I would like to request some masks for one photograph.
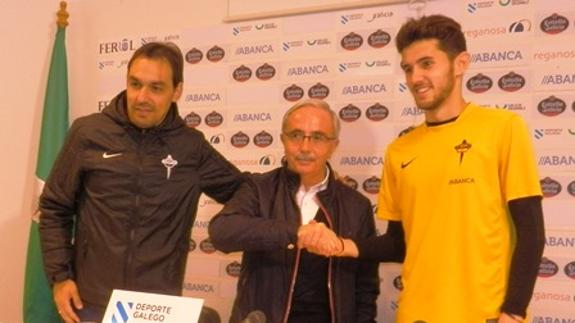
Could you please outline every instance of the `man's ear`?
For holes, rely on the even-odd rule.
[[[462,76],[469,67],[470,63],[470,56],[468,52],[467,51],[463,51],[456,56],[454,60],[454,72],[456,76]]]
[[[180,98],[183,92],[183,82],[180,82],[176,87],[172,98],[172,102],[177,102]]]

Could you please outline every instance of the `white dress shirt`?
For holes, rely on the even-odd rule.
[[[301,212],[301,222],[303,225],[307,224],[314,219],[317,213],[319,206],[315,199],[316,194],[321,191],[326,189],[330,172],[329,168],[326,165],[326,175],[324,179],[319,183],[313,186],[306,190],[304,184],[300,185],[300,186],[296,195],[296,200]]]

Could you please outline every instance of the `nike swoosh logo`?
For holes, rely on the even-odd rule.
[[[116,157],[120,156],[121,154],[122,156],[122,153],[118,153],[110,154],[108,152],[104,152],[102,156],[105,159]]]
[[[413,162],[417,157],[415,157],[413,158],[407,162],[402,162],[401,164],[401,168],[403,169],[405,168]]]

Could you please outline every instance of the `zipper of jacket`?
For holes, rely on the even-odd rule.
[[[292,271],[292,275],[286,304],[285,309],[284,315],[282,321],[284,323],[288,323],[289,316],[291,309],[293,295],[298,272],[301,255],[301,249],[299,249],[297,245],[297,240],[295,245],[296,251],[295,259]],[[301,209],[293,199],[292,201],[296,209],[299,210],[299,217],[298,221],[301,226]]]
[[[331,314],[331,322],[334,323],[336,322],[335,301],[334,292],[332,284],[333,268],[333,257],[328,257],[328,273],[327,282],[329,301],[330,308]],[[315,195],[314,199],[324,214],[329,228],[335,231],[332,218],[330,214],[317,197]]]
[[[286,305],[284,316],[282,321],[283,323],[287,323],[289,318],[289,316],[291,309],[292,299],[295,287],[295,283],[297,278],[297,274],[299,269],[299,265],[301,253],[301,249],[298,248],[296,252],[296,257],[293,268],[292,276],[289,289],[287,302]]]
[[[136,186],[137,191],[135,195],[134,212],[129,220],[129,233],[126,260],[126,264],[124,272],[124,281],[127,288],[131,288],[132,284],[132,270],[132,266],[134,254],[134,247],[133,245],[135,237],[135,232],[136,222],[140,206],[141,190],[143,169],[142,154],[143,147],[145,146],[145,140],[146,130],[142,129],[141,133],[143,137],[141,142],[138,144],[137,157],[137,162],[138,172]]]
[[[298,272],[301,253],[301,249],[298,248],[296,254],[296,258],[293,269],[288,296],[285,313],[282,322],[287,323],[288,321],[291,308],[292,299]],[[336,323],[335,314],[335,305],[332,284],[333,257],[329,257],[328,262],[328,275],[327,280],[328,294],[331,316],[331,322]],[[333,222],[330,215],[327,210],[319,200],[316,196],[314,199],[324,214],[328,223],[329,228],[333,228]],[[301,225],[301,219],[299,224]]]

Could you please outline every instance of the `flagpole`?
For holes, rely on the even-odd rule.
[[[57,18],[58,16],[57,23],[58,27],[62,28],[66,28],[68,25],[68,19],[69,15],[67,11],[66,12],[67,5],[66,1],[61,1],[60,4],[60,8],[58,12],[57,13]]]

